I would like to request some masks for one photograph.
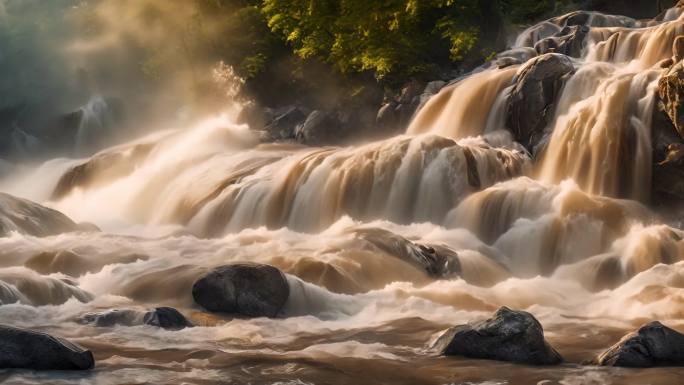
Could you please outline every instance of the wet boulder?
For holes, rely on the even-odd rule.
[[[78,320],[79,323],[84,324],[90,324],[99,327],[111,327],[119,325],[122,326],[132,326],[141,325],[144,312],[131,309],[114,309],[101,312],[87,314]]]
[[[196,303],[209,311],[226,313],[252,317],[275,317],[280,314],[289,296],[290,288],[285,275],[277,268],[267,265],[247,263],[242,263],[218,267],[198,279],[193,285],[192,294]]]
[[[585,46],[586,39],[589,33],[589,27],[581,25],[564,27],[561,31],[550,37],[541,40],[535,45],[535,49],[539,54],[552,53],[558,53],[577,58],[581,57],[582,52]]]
[[[18,198],[4,193],[0,193],[0,237],[6,236],[11,232],[15,231],[24,234],[41,237],[55,235],[62,233],[77,231],[79,230],[78,225],[65,215],[55,210],[43,206],[25,199]]]
[[[411,241],[399,235],[386,230],[375,228],[364,228],[355,231],[358,238],[367,242],[379,251],[395,257],[412,265],[423,271],[431,277],[438,279],[447,279],[457,277],[461,274],[461,267],[458,255],[455,251],[439,245],[434,246],[418,244]]]
[[[530,61],[519,71],[514,80],[514,86],[508,97],[506,111],[506,125],[513,134],[516,140],[532,151],[544,136],[544,130],[553,116],[556,104],[565,81],[574,73],[574,66],[569,57],[559,54],[550,53],[538,57]]]
[[[133,326],[148,325],[170,330],[178,330],[193,326],[191,322],[182,314],[176,309],[168,307],[158,307],[147,312],[133,309],[115,309],[102,312],[86,314],[77,321],[82,324],[90,324],[99,327],[128,326]]]
[[[320,110],[313,110],[306,118],[304,122],[296,126],[295,131],[295,139],[301,143],[313,145],[320,145],[333,144],[342,134],[343,129],[340,123],[332,113]]]
[[[433,349],[446,356],[461,356],[478,359],[488,359],[534,365],[553,365],[562,362],[562,357],[545,340],[542,326],[530,313],[519,311],[514,311],[502,306],[492,318],[470,325],[462,325],[451,328],[441,335],[433,345]]]
[[[85,370],[94,368],[94,357],[90,351],[68,341],[45,333],[0,324],[0,368],[5,369],[10,368],[40,370]]]
[[[143,315],[143,324],[159,327],[168,330],[178,330],[193,326],[191,322],[187,320],[185,316],[175,309],[170,307],[158,307],[153,310],[149,311]]]
[[[51,196],[52,200],[58,200],[69,194],[76,188],[91,188],[131,174],[146,160],[148,156],[155,147],[153,143],[137,143],[137,144],[122,146],[96,154],[86,161],[72,167],[61,176]]]
[[[293,140],[295,137],[296,127],[307,119],[308,113],[301,108],[293,105],[274,109],[267,109],[267,115],[268,115],[266,124],[263,129],[262,138],[263,141]]]
[[[644,325],[636,331],[625,336],[616,344],[598,356],[593,363],[603,366],[630,367],[639,368],[662,366],[684,366],[684,335],[656,321]]]

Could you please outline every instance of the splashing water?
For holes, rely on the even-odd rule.
[[[482,318],[501,305],[529,310],[543,323],[549,339],[571,363],[584,361],[645,320],[657,319],[674,327],[684,327],[684,232],[662,223],[649,208],[653,147],[651,132],[657,82],[664,72],[659,63],[671,57],[674,39],[684,33],[681,9],[673,7],[659,20],[643,21],[594,13],[575,13],[545,21],[522,32],[513,50],[501,55],[515,64],[486,67],[444,88],[417,113],[405,135],[349,147],[307,147],[290,143],[260,143],[256,134],[224,117],[210,118],[188,129],[163,131],[100,152],[87,159],[57,159],[0,181],[0,190],[44,203],[77,221],[97,224],[104,232],[78,232],[38,238],[13,232],[0,240],[0,321],[60,334],[94,350],[97,360],[96,383],[201,381],[205,383],[288,383],[358,383],[360,377],[375,383],[590,383],[679,383],[683,374],[657,369],[645,374],[569,365],[548,369],[430,357],[424,347],[445,327]],[[192,302],[191,287],[196,278],[217,265],[248,261],[270,264],[284,271],[291,288],[284,319],[238,319],[204,312]],[[542,107],[545,119],[536,148],[528,150],[507,130],[511,117],[509,98],[538,56],[535,46],[579,22],[588,28],[585,45],[573,59],[553,102]],[[171,332],[145,326],[100,328],[76,322],[85,313],[110,309],[148,309],[155,306],[175,306],[200,327]],[[81,374],[18,374],[21,383],[76,383],[84,380]],[[95,103],[84,115],[83,142],[98,122],[104,106]],[[424,250],[433,250],[440,258],[425,258]]]

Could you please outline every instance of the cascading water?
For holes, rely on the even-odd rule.
[[[77,221],[94,223],[104,231],[37,237],[22,233],[30,207],[6,205],[0,209],[19,213],[0,245],[0,321],[58,333],[92,349],[97,357],[97,383],[173,382],[240,383],[263,377],[265,383],[358,383],[358,377],[377,379],[374,383],[483,383],[495,368],[510,383],[643,383],[643,377],[610,370],[568,365],[556,370],[478,362],[438,360],[425,353],[425,343],[447,326],[478,319],[502,305],[530,310],[542,321],[551,341],[572,361],[610,346],[624,332],[653,317],[678,327],[683,324],[684,231],[664,224],[650,209],[653,160],[652,129],[657,87],[676,38],[684,34],[684,17],[678,7],[651,21],[580,12],[552,19],[523,31],[512,50],[499,55],[493,64],[447,86],[417,113],[405,135],[349,147],[309,147],[288,143],[259,143],[257,134],[225,117],[209,119],[187,130],[168,130],[99,152],[86,160],[54,160],[1,181],[0,190],[41,202]],[[242,319],[204,312],[192,301],[191,288],[194,281],[214,266],[247,261],[272,265],[285,272],[291,291],[282,319]],[[175,306],[199,327],[172,332],[143,326],[101,328],[81,322],[83,314],[111,309],[145,309],[155,306]],[[655,369],[648,381],[677,384],[683,375]],[[98,128],[99,103],[84,111],[83,125]],[[45,381],[41,374],[27,373],[22,383]],[[83,378],[69,375],[57,380],[66,384]]]

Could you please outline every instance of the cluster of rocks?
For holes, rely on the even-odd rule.
[[[459,325],[445,331],[431,346],[431,350],[441,355],[504,361],[530,365],[555,365],[563,362],[563,358],[545,339],[542,325],[529,312],[517,311],[502,307],[489,319],[468,325]],[[684,335],[656,321],[646,324],[634,332],[626,335],[619,342],[586,363],[593,365],[623,367],[644,368],[662,366],[684,366]]]
[[[248,124],[250,128],[260,132],[262,142],[292,141],[308,145],[338,145],[349,141],[386,136],[402,131],[407,127],[415,113],[427,100],[447,84],[445,80],[437,80],[427,83],[413,79],[409,81],[396,93],[387,92],[377,110],[371,105],[362,107],[355,105],[341,106],[330,109],[311,109],[298,104],[285,105],[275,108],[263,107],[253,104],[246,106],[238,118],[238,123]]]

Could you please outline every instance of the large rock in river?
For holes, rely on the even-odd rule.
[[[277,317],[282,310],[289,296],[290,289],[285,275],[277,268],[267,265],[244,263],[222,266],[213,270],[196,281],[193,286],[192,293],[195,302],[209,311],[235,314],[253,317]]]
[[[562,357],[546,342],[541,324],[529,313],[521,311],[514,311],[502,306],[492,318],[470,325],[462,325],[451,328],[438,338],[433,347],[441,354],[449,356],[461,356],[479,359],[488,359],[535,365],[552,365],[562,362]]]
[[[39,370],[85,370],[94,368],[94,358],[90,351],[63,339],[39,332],[0,324],[0,368],[15,368]]]
[[[558,97],[566,79],[574,72],[574,67],[570,58],[562,54],[549,53],[538,57],[532,60],[521,69],[514,80],[514,86],[510,93],[507,103],[506,116],[506,125],[513,134],[516,140],[532,151],[544,136],[544,129],[553,116]]]
[[[684,366],[684,335],[655,321],[643,326],[636,331],[625,336],[616,344],[595,358],[594,363],[602,366],[635,367],[642,368],[660,366]]]
[[[4,193],[0,193],[0,237],[6,236],[13,231],[34,236],[48,236],[80,230],[80,227],[65,215],[57,211],[27,200],[15,197]]]

